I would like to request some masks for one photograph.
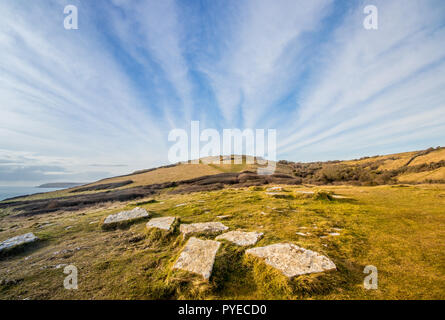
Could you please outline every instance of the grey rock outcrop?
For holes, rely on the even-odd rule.
[[[150,215],[146,210],[142,208],[137,207],[133,209],[128,211],[122,211],[116,214],[109,215],[103,222],[103,226],[109,226],[118,224],[124,222],[128,222],[150,217]]]
[[[317,273],[336,269],[335,264],[328,258],[316,252],[302,248],[290,243],[279,243],[263,247],[257,247],[246,250],[246,255],[251,255],[263,259],[265,263],[279,270],[286,276],[290,278],[300,275],[313,273]]]
[[[0,253],[22,246],[26,244],[34,242],[38,240],[38,238],[32,233],[28,233],[21,235],[10,238],[2,242],[0,242]]]
[[[225,231],[229,228],[220,222],[206,222],[204,223],[182,224],[180,226],[180,232],[183,233],[184,238],[191,234],[198,233],[212,234],[217,233],[224,231]]]
[[[243,246],[248,246],[256,244],[263,234],[264,233],[256,232],[255,232],[233,231],[232,231],[225,233],[216,237],[216,240],[226,240],[236,244],[236,245]]]
[[[173,268],[175,269],[179,269],[201,275],[206,280],[210,278],[212,271],[215,259],[216,254],[221,244],[219,242],[211,240],[202,240],[191,236],[176,262]]]
[[[148,229],[152,228],[156,228],[169,231],[172,227],[175,221],[176,221],[176,217],[172,217],[168,216],[169,217],[162,217],[154,218],[149,221],[148,221],[146,225]]]

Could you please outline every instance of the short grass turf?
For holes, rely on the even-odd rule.
[[[182,195],[161,194],[152,202],[149,198],[127,203],[108,203],[76,212],[58,212],[30,217],[15,218],[8,212],[0,212],[0,241],[27,232],[34,232],[43,241],[13,255],[0,258],[0,280],[6,280],[0,287],[0,299],[445,299],[445,185],[400,185],[371,187],[333,186],[320,187],[284,186],[283,197],[276,197],[266,194],[266,187],[231,189]],[[245,248],[241,248],[224,241],[217,254],[213,272],[209,283],[187,272],[171,270],[185,243],[177,228],[169,232],[147,230],[143,221],[108,231],[100,229],[100,221],[106,216],[138,205],[158,216],[178,216],[182,223],[220,221],[232,229],[264,232],[264,236],[255,246],[261,246],[281,242],[290,242],[328,256],[338,266],[336,271],[297,277],[289,280],[260,260],[244,255]],[[78,269],[78,290],[64,290],[63,264],[74,264]],[[364,275],[363,270],[368,264],[378,268],[378,290],[365,290],[363,286]],[[321,191],[331,194],[343,195],[348,199],[333,199],[300,193],[296,191]],[[230,215],[228,219],[218,220],[218,215]],[[338,232],[341,236],[326,236],[332,232]],[[297,232],[308,234],[302,237]],[[200,236],[211,239],[215,236]]]

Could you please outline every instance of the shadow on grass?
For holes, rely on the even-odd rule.
[[[130,221],[123,221],[112,223],[106,224],[102,223],[105,218],[101,221],[101,229],[105,231],[118,230],[128,230],[132,225],[143,222],[144,221],[148,221],[152,216],[152,215],[149,217],[144,217],[136,219],[134,219]]]
[[[308,299],[316,297],[320,299],[337,291],[350,290],[360,284],[363,280],[362,266],[356,265],[347,261],[340,260],[336,260],[337,270],[326,272],[298,276],[290,279],[285,276],[278,270],[268,265],[261,259],[245,255],[245,248],[233,246],[227,243],[223,243],[217,255],[214,266],[212,276],[210,280],[213,288],[213,293],[221,297],[238,297],[250,299]]]

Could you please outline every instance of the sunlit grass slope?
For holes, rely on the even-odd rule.
[[[418,185],[413,186],[382,186],[374,187],[326,186],[317,188],[347,197],[341,200],[317,200],[297,192],[314,188],[291,186],[285,187],[286,197],[278,198],[268,195],[263,187],[224,190],[177,195],[163,193],[153,202],[148,199],[127,203],[110,203],[77,212],[59,212],[26,218],[2,217],[0,240],[19,234],[32,231],[44,241],[19,255],[0,261],[0,279],[16,279],[19,283],[0,287],[0,298],[9,299],[206,299],[445,299],[445,210],[445,185]],[[265,232],[257,247],[278,242],[290,242],[326,255],[337,265],[337,271],[309,276],[304,276],[288,281],[277,272],[259,261],[245,259],[244,250],[225,242],[218,253],[212,277],[208,283],[185,272],[170,271],[184,243],[177,229],[171,234],[146,230],[143,221],[124,229],[103,232],[98,224],[106,215],[140,205],[157,216],[178,216],[184,223],[214,221],[221,221],[233,230],[237,229]],[[65,290],[63,286],[63,268],[54,268],[61,264],[73,264],[79,268],[79,290]],[[363,270],[368,264],[378,267],[378,290],[364,290],[363,285]],[[326,236],[334,230],[339,230],[340,236]],[[231,215],[226,220],[218,220],[218,215]],[[76,249],[62,254],[53,254],[64,249]],[[305,238],[296,232],[310,233]]]

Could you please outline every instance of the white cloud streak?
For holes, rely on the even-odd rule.
[[[254,127],[265,113],[292,87],[292,80],[298,73],[299,69],[292,60],[296,56],[289,56],[287,52],[298,53],[304,44],[298,41],[300,36],[305,32],[313,31],[328,12],[331,1],[326,0],[304,1],[282,0],[278,1],[254,0],[246,2],[239,8],[240,12],[229,22],[235,24],[237,28],[231,28],[232,34],[227,35],[221,59],[215,65],[212,61],[208,63],[203,62],[203,69],[211,80],[220,108],[228,124],[232,124],[241,111],[245,127]]]
[[[1,50],[0,69],[0,101],[1,109],[0,126],[1,130],[0,143],[1,148],[17,152],[25,150],[37,154],[63,155],[66,159],[65,167],[73,167],[77,163],[91,163],[91,159],[131,163],[133,168],[144,167],[157,160],[156,157],[147,157],[147,153],[141,151],[148,148],[159,149],[165,146],[158,124],[135,97],[137,96],[130,84],[130,80],[103,45],[98,31],[86,17],[80,22],[84,32],[89,32],[88,37],[80,30],[64,30],[63,25],[63,5],[43,6],[36,3],[21,3],[8,1],[0,4],[2,15],[0,22],[0,46]],[[77,167],[80,171],[86,168]]]
[[[188,128],[191,120],[201,120],[202,129],[212,124],[220,128],[269,128],[278,130],[279,157],[294,160],[323,160],[384,152],[404,151],[438,144],[445,139],[445,26],[445,9],[439,0],[373,1],[379,10],[379,31],[370,31],[363,28],[364,8],[368,1],[345,2],[332,0],[295,1],[289,0],[270,1],[266,0],[190,2],[176,0],[74,2],[79,8],[79,31],[63,29],[63,6],[69,2],[49,0],[45,2],[0,1],[0,165],[7,176],[9,160],[22,161],[9,168],[24,177],[27,171],[35,180],[39,175],[54,176],[56,172],[80,177],[97,176],[99,171],[91,171],[91,163],[106,163],[106,174],[117,174],[167,163],[168,131],[173,128]]]
[[[325,64],[321,66],[308,89],[299,103],[299,107],[293,120],[293,131],[287,131],[279,142],[280,152],[290,154],[305,146],[308,153],[331,143],[331,147],[361,149],[363,140],[371,137],[376,147],[390,135],[397,134],[402,137],[416,127],[412,120],[416,119],[423,125],[434,125],[428,121],[438,122],[434,117],[445,115],[445,79],[443,75],[445,53],[443,49],[445,30],[441,25],[444,13],[436,10],[435,1],[377,1],[380,24],[378,31],[369,31],[360,27],[363,16],[360,5],[336,31],[335,36],[325,48]],[[334,137],[343,134],[342,144]],[[445,120],[439,120],[439,125],[445,126]],[[405,143],[410,140],[402,139]]]

